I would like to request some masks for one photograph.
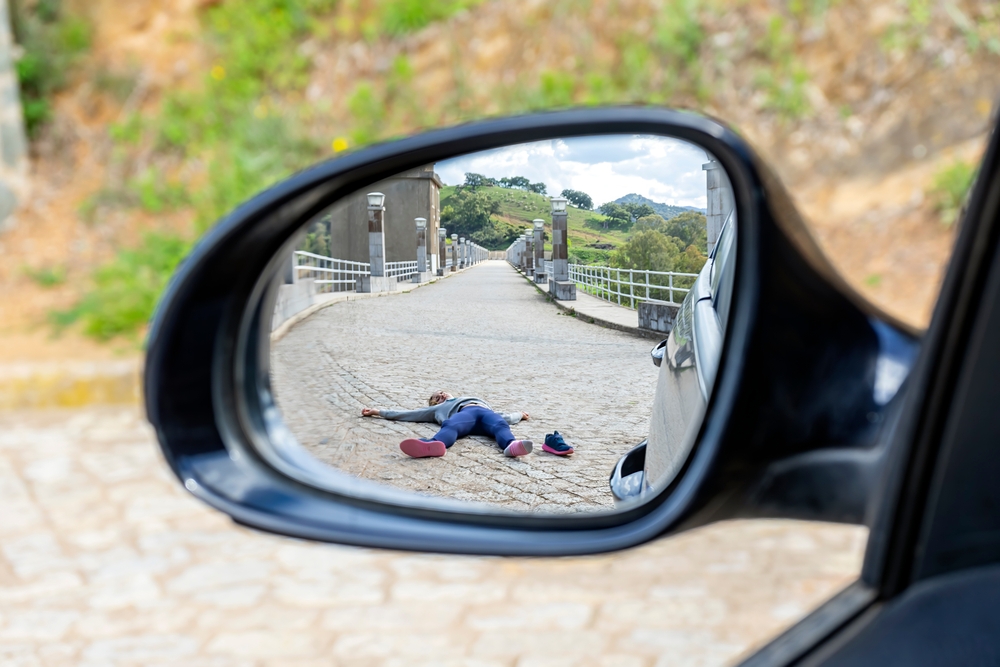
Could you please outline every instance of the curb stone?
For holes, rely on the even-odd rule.
[[[0,365],[0,410],[59,408],[76,408],[94,405],[137,404],[141,402],[141,393],[143,358],[133,358],[124,360],[87,362],[73,361],[9,364]]]

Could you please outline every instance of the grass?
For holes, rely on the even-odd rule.
[[[934,176],[930,187],[927,193],[935,210],[938,214],[943,225],[950,225],[955,222],[963,205],[976,176],[976,167],[971,163],[962,160],[958,160],[941,168]]]
[[[500,219],[519,227],[531,227],[533,219],[543,219],[547,221],[547,225],[551,230],[551,205],[547,196],[520,190],[496,187],[485,187],[479,189],[500,204]],[[612,229],[603,230],[591,220],[603,220],[604,216],[599,213],[569,206],[567,220],[569,251],[577,253],[597,250],[585,248],[591,243],[607,243],[617,247],[626,241],[628,234],[625,230]],[[445,186],[441,191],[441,208],[446,207],[448,198],[456,192],[456,186]],[[551,243],[546,243],[546,249],[551,249]]]
[[[35,269],[30,267],[24,267],[22,272],[38,285],[45,288],[51,288],[63,284],[66,279],[66,269],[63,267],[47,267]]]
[[[72,309],[52,313],[49,318],[58,329],[79,323],[85,334],[99,340],[108,340],[117,336],[134,336],[151,315],[154,307],[174,270],[190,250],[190,243],[175,236],[151,233],[146,235],[138,248],[119,251],[113,261],[97,270],[93,276],[94,286]]]
[[[628,238],[628,232],[618,229],[601,229],[600,222],[605,218],[600,213],[568,206],[566,223],[569,252],[573,254],[584,264],[598,264],[607,262],[608,251],[586,247],[593,243],[607,243],[616,247],[624,243]],[[551,229],[552,207],[547,196],[521,190],[494,187],[479,189],[501,205],[499,219],[519,227],[530,227],[537,217],[546,221],[547,226]],[[456,186],[448,185],[441,189],[441,209],[446,206],[449,198],[455,193]],[[544,247],[550,251],[553,245],[548,241]]]

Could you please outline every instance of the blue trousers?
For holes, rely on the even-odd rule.
[[[505,448],[515,439],[508,424],[500,414],[477,406],[471,406],[462,409],[443,423],[433,439],[443,442],[447,448],[451,447],[457,439],[471,435],[476,435],[493,437],[501,449]]]

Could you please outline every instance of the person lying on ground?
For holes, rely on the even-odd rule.
[[[428,407],[406,411],[382,410],[375,408],[362,408],[362,417],[381,417],[389,420],[436,423],[441,427],[432,439],[409,438],[400,442],[400,449],[409,456],[417,458],[424,457],[440,457],[460,438],[472,435],[491,436],[506,456],[515,457],[527,455],[532,451],[533,443],[529,440],[516,440],[510,429],[511,425],[530,418],[527,412],[498,413],[486,401],[477,397],[454,397],[444,391],[437,391],[432,394],[428,401]]]

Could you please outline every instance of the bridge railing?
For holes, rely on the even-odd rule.
[[[331,292],[354,291],[357,277],[370,275],[370,264],[328,257],[304,251],[294,251],[295,260],[294,267],[296,280],[307,278],[314,278],[317,292],[326,293]]]
[[[698,274],[678,272],[668,272],[573,264],[569,264],[569,279],[577,284],[579,289],[598,297],[631,308],[636,308],[638,303],[644,302],[678,304],[682,301]]]
[[[398,282],[409,280],[417,271],[417,261],[401,261],[399,262],[387,262],[385,265],[385,277],[396,277]]]

